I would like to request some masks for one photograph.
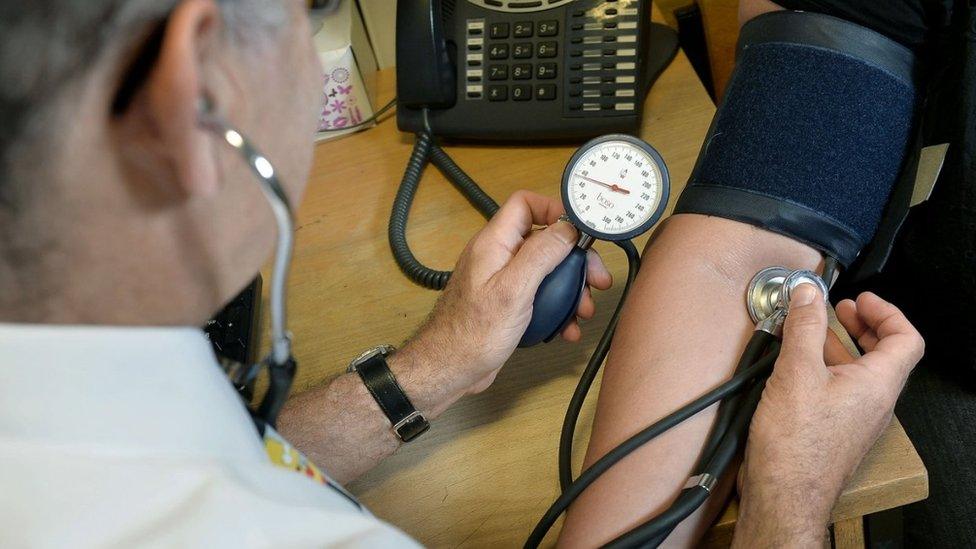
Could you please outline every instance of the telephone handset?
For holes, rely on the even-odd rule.
[[[647,45],[650,33],[650,0],[399,0],[397,7],[396,49],[397,69],[398,125],[402,131],[418,132],[427,130],[434,135],[446,137],[509,140],[578,138],[613,132],[635,132],[640,124],[643,100],[649,88]]]

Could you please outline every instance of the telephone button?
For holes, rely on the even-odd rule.
[[[509,56],[509,44],[493,44],[489,49],[489,58],[493,60],[507,59]]]
[[[537,44],[536,53],[538,58],[556,58],[558,46],[556,41],[544,41]]]
[[[532,89],[531,85],[523,84],[512,86],[512,99],[516,101],[527,101],[531,99],[532,93]]]
[[[511,9],[524,9],[540,7],[542,6],[542,1],[524,1],[522,2],[509,2],[508,7]]]
[[[509,69],[508,65],[502,64],[493,64],[488,66],[488,79],[496,81],[499,80],[506,80],[508,77]]]
[[[535,96],[537,100],[545,101],[552,100],[556,98],[556,84],[541,84],[536,86],[536,91]]]
[[[509,23],[506,22],[502,23],[494,23],[490,25],[489,30],[489,34],[490,38],[495,39],[501,39],[509,37]]]
[[[512,65],[512,78],[515,80],[527,80],[532,78],[532,65],[529,63],[521,63]]]
[[[512,57],[518,59],[532,58],[532,43],[514,43],[512,49]]]
[[[516,38],[527,38],[533,36],[534,26],[533,22],[529,21],[525,21],[521,22],[514,22],[513,35]]]
[[[537,35],[540,37],[547,37],[556,36],[558,33],[558,21],[554,20],[548,21],[539,21],[537,29]]]
[[[537,67],[536,73],[536,77],[540,79],[552,79],[556,78],[557,74],[557,64],[553,62],[549,62],[547,63],[539,63]]]
[[[507,86],[503,85],[489,85],[487,88],[487,97],[489,101],[504,101],[508,99],[508,90]]]

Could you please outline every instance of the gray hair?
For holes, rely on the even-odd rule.
[[[15,180],[17,158],[29,153],[30,147],[56,132],[57,124],[48,119],[51,112],[57,112],[57,103],[90,68],[124,38],[128,44],[143,34],[148,26],[163,20],[180,0],[0,0],[0,220],[14,209],[27,190]],[[218,0],[232,40],[243,41],[246,36],[260,35],[256,30],[280,26],[286,17],[280,1],[258,0]]]

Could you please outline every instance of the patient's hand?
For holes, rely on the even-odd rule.
[[[814,286],[805,284],[796,289],[784,329],[783,347],[752,422],[741,476],[742,498],[735,540],[737,546],[822,545],[831,510],[842,489],[866,453],[888,423],[899,394],[912,368],[922,356],[925,342],[897,307],[868,292],[859,296],[856,303],[847,299],[837,306],[837,317],[867,353],[857,359],[847,353],[832,332],[828,338],[826,309]]]

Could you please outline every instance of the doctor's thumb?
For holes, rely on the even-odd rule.
[[[823,360],[823,355],[827,329],[827,318],[826,305],[823,297],[815,286],[809,283],[801,283],[793,289],[789,309],[784,326],[781,353],[776,367],[797,368],[814,365],[826,373]]]
[[[542,230],[531,233],[509,264],[509,276],[516,277],[524,283],[526,287],[537,288],[545,277],[550,273],[565,259],[577,242],[578,233],[575,227],[569,222],[559,221]]]

